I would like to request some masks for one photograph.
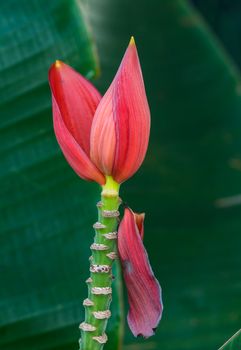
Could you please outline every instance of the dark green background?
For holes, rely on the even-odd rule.
[[[53,134],[47,74],[48,67],[56,59],[64,60],[89,77],[97,70],[93,49],[89,44],[90,37],[82,22],[83,13],[88,20],[92,38],[96,41],[101,70],[101,75],[96,84],[103,93],[111,82],[131,35],[135,36],[143,71],[152,117],[151,140],[146,160],[139,172],[121,188],[121,196],[135,211],[146,211],[145,241],[154,270],[163,288],[164,314],[156,336],[145,341],[135,340],[127,329],[124,349],[160,350],[215,350],[241,327],[241,259],[240,255],[241,233],[241,159],[241,93],[240,74],[237,67],[241,63],[240,30],[241,2],[234,1],[232,6],[223,1],[195,1],[219,37],[214,37],[195,11],[183,0],[138,1],[118,0],[86,0],[80,3],[76,1],[12,0],[0,5],[1,14],[0,27],[0,176],[1,214],[0,229],[0,350],[51,350],[77,350],[78,324],[83,318],[82,299],[87,295],[84,281],[88,276],[88,247],[93,237],[91,226],[96,218],[95,202],[98,198],[98,186],[79,179],[65,161],[58,147]],[[227,56],[222,45],[228,50],[237,66]],[[232,196],[231,201],[220,200]]]

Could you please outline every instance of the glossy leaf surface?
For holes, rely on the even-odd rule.
[[[232,336],[219,350],[236,350],[241,348],[241,330],[240,330]]]

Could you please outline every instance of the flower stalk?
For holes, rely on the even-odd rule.
[[[127,290],[130,307],[128,317],[129,326],[134,336],[142,335],[145,339],[153,335],[162,315],[161,288],[152,271],[143,242],[144,226],[144,214],[139,215],[126,208],[118,232],[118,251],[117,247],[117,227],[119,219],[119,188],[121,184],[135,174],[144,160],[148,145],[150,130],[150,113],[140,64],[134,38],[132,37],[116,74],[110,86],[103,97],[91,83],[65,63],[57,61],[52,65],[49,71],[49,79],[52,95],[53,117],[54,130],[60,147],[66,159],[75,172],[84,180],[94,181],[102,186],[101,201],[97,203],[98,213],[98,221],[94,224],[95,234],[94,242],[91,246],[92,254],[90,258],[90,276],[87,281],[88,285],[88,298],[84,300],[83,304],[85,308],[85,320],[80,325],[81,333],[80,350],[102,350],[107,338],[105,333],[107,322],[111,315],[110,308],[112,297],[112,265],[118,254]],[[117,283],[120,284],[120,267],[116,264]],[[117,326],[118,337],[122,337],[122,327]]]
[[[106,176],[106,184],[102,186],[101,201],[97,203],[98,213],[98,221],[94,224],[95,234],[94,242],[91,246],[92,254],[90,258],[90,277],[87,281],[88,287],[88,298],[84,300],[83,304],[85,308],[85,321],[80,324],[81,333],[80,350],[101,350],[107,341],[107,337],[105,333],[108,319],[111,316],[110,311],[110,305],[112,297],[112,291],[111,287],[113,278],[112,273],[112,265],[117,255],[117,229],[119,213],[118,208],[120,203],[119,194],[119,184],[113,180],[112,176]]]

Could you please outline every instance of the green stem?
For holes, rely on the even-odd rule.
[[[91,266],[90,269],[91,272],[90,277],[87,281],[88,285],[88,299],[84,300],[85,312],[85,321],[80,325],[81,333],[81,339],[80,346],[81,350],[101,350],[107,340],[105,333],[108,319],[110,316],[110,306],[112,295],[112,291],[111,287],[112,281],[112,264],[115,258],[117,248],[116,244],[118,219],[119,214],[118,210],[119,204],[119,184],[114,181],[112,177],[106,176],[106,184],[102,187],[101,202],[97,203],[98,211],[98,221],[94,226],[96,232],[94,242],[91,247],[92,253],[90,261]]]

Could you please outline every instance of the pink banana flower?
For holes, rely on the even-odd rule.
[[[112,176],[116,182],[122,183],[136,172],[144,160],[148,144],[150,128],[150,113],[137,51],[133,37],[127,49],[114,79],[103,98],[92,84],[66,64],[57,60],[51,67],[49,73],[49,80],[52,93],[53,117],[55,134],[58,142],[67,161],[78,175],[85,180],[95,181],[101,185],[105,184],[105,175]]]
[[[130,309],[128,313],[128,323],[132,333],[136,336],[142,335],[143,337],[147,338],[153,335],[162,315],[163,306],[161,296],[161,288],[157,280],[154,275],[149,262],[148,256],[142,241],[144,232],[144,214],[134,214],[129,208],[125,208],[124,217],[119,225],[118,234],[118,249],[125,283],[127,290]]]
[[[51,67],[49,73],[49,80],[52,93],[53,116],[54,128],[57,140],[66,159],[73,169],[81,178],[104,185],[106,181],[106,176],[112,176],[114,180],[120,184],[132,176],[142,164],[147,150],[150,130],[150,113],[137,51],[133,37],[126,51],[119,68],[109,88],[103,98],[93,85],[69,66],[60,61],[56,61]],[[125,214],[118,231],[118,248],[128,292],[130,308],[128,316],[128,323],[134,335],[142,335],[146,337],[153,335],[162,314],[161,289],[152,272],[142,240],[144,232],[143,222],[145,216],[135,214],[129,209],[125,209]]]

